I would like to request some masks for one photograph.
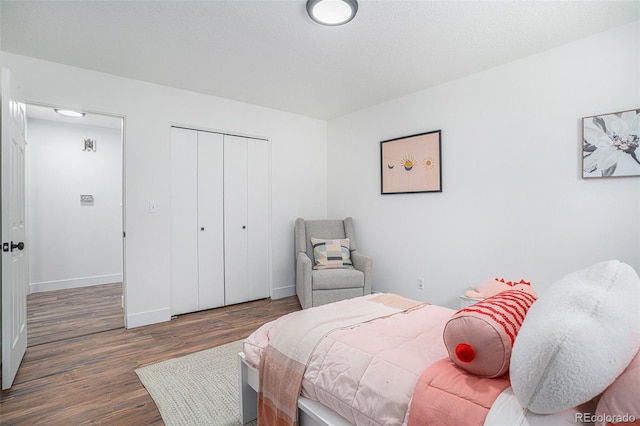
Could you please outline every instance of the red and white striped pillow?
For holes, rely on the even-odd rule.
[[[472,374],[483,377],[499,377],[508,371],[512,348],[521,325],[530,307],[536,300],[536,296],[520,290],[507,290],[458,311],[445,325],[443,336],[450,358],[456,365]]]

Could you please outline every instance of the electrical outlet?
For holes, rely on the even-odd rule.
[[[423,290],[424,288],[424,278],[419,277],[417,280],[417,287],[419,290]]]

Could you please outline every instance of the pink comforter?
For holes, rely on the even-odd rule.
[[[447,308],[427,304],[417,309],[330,332],[317,346],[310,359],[303,380],[302,395],[320,402],[356,425],[398,425],[407,423],[409,406],[418,377],[430,365],[448,355],[442,340],[444,325],[455,311]],[[259,329],[245,341],[244,351],[250,365],[258,366],[264,349],[269,341],[269,334],[274,323],[269,323]]]
[[[507,374],[497,378],[485,378],[474,376],[459,368],[447,357],[435,363],[425,370],[419,379],[415,389],[412,401],[408,426],[448,426],[453,425],[482,426],[494,402],[503,391],[511,385]]]

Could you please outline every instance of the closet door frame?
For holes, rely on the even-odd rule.
[[[259,144],[260,148],[253,155],[247,151],[244,157],[246,159],[245,172],[248,186],[259,188],[264,191],[259,198],[258,204],[249,205],[247,200],[247,216],[244,220],[246,228],[242,231],[250,236],[249,229],[261,229],[254,232],[257,244],[246,240],[244,262],[246,274],[241,274],[240,279],[245,283],[261,283],[255,287],[250,286],[238,289],[237,296],[227,285],[227,276],[228,268],[226,264],[228,256],[224,254],[224,289],[224,306],[245,301],[272,297],[272,270],[271,227],[272,214],[271,209],[272,190],[271,167],[271,140],[265,137],[246,135],[173,123],[170,129],[199,132],[211,133],[223,135],[225,139],[242,138],[249,144]],[[227,219],[235,216],[226,211],[224,223],[225,247],[228,240]],[[180,290],[174,289],[173,283],[176,278],[172,267],[172,290],[171,311],[174,316],[174,293]],[[170,221],[172,225],[172,266],[175,247],[173,240],[174,234],[174,217]],[[201,231],[202,227],[196,215],[196,237]],[[194,250],[189,250],[193,259],[198,259],[198,250],[196,245]],[[258,263],[253,267],[250,263],[252,258]],[[266,215],[254,214],[266,210]],[[209,308],[200,306],[193,311]],[[172,138],[172,167],[173,165],[173,136]],[[261,173],[255,173],[260,168],[264,168]],[[202,274],[196,267],[196,275]],[[223,157],[232,154],[225,152]],[[224,168],[232,165],[224,164]],[[223,209],[227,202],[223,202]],[[183,253],[183,257],[190,257]],[[172,203],[174,203],[172,191]],[[246,193],[251,190],[247,188]]]

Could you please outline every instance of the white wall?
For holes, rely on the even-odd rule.
[[[207,129],[264,137],[271,139],[272,171],[272,290],[276,296],[294,293],[293,240],[293,225],[296,217],[324,217],[326,213],[326,122],[297,115],[233,101],[34,59],[4,52],[1,61],[21,83],[26,100],[31,103],[54,105],[125,117],[125,226],[126,230],[124,275],[125,283],[126,321],[128,328],[170,319],[170,189],[169,162],[170,124],[175,123]],[[158,213],[150,214],[147,207],[150,200],[158,202]]]
[[[31,118],[28,122],[28,169],[27,180],[29,187],[29,279],[32,292],[78,287],[122,281],[122,149],[120,129],[75,125]],[[97,144],[97,151],[83,151],[84,139],[93,139]],[[80,194],[90,194],[94,196],[94,203],[80,202]]]
[[[640,21],[562,47],[330,121],[328,127],[328,216],[338,218],[353,215],[359,249],[374,258],[373,287],[379,291],[391,291],[438,304],[459,307],[458,296],[467,286],[496,277],[530,280],[539,291],[571,271],[605,259],[618,258],[640,271],[640,178],[581,180],[581,117],[640,107]],[[438,129],[442,129],[443,193],[380,195],[380,141]],[[416,290],[416,277],[425,277],[425,291]]]

